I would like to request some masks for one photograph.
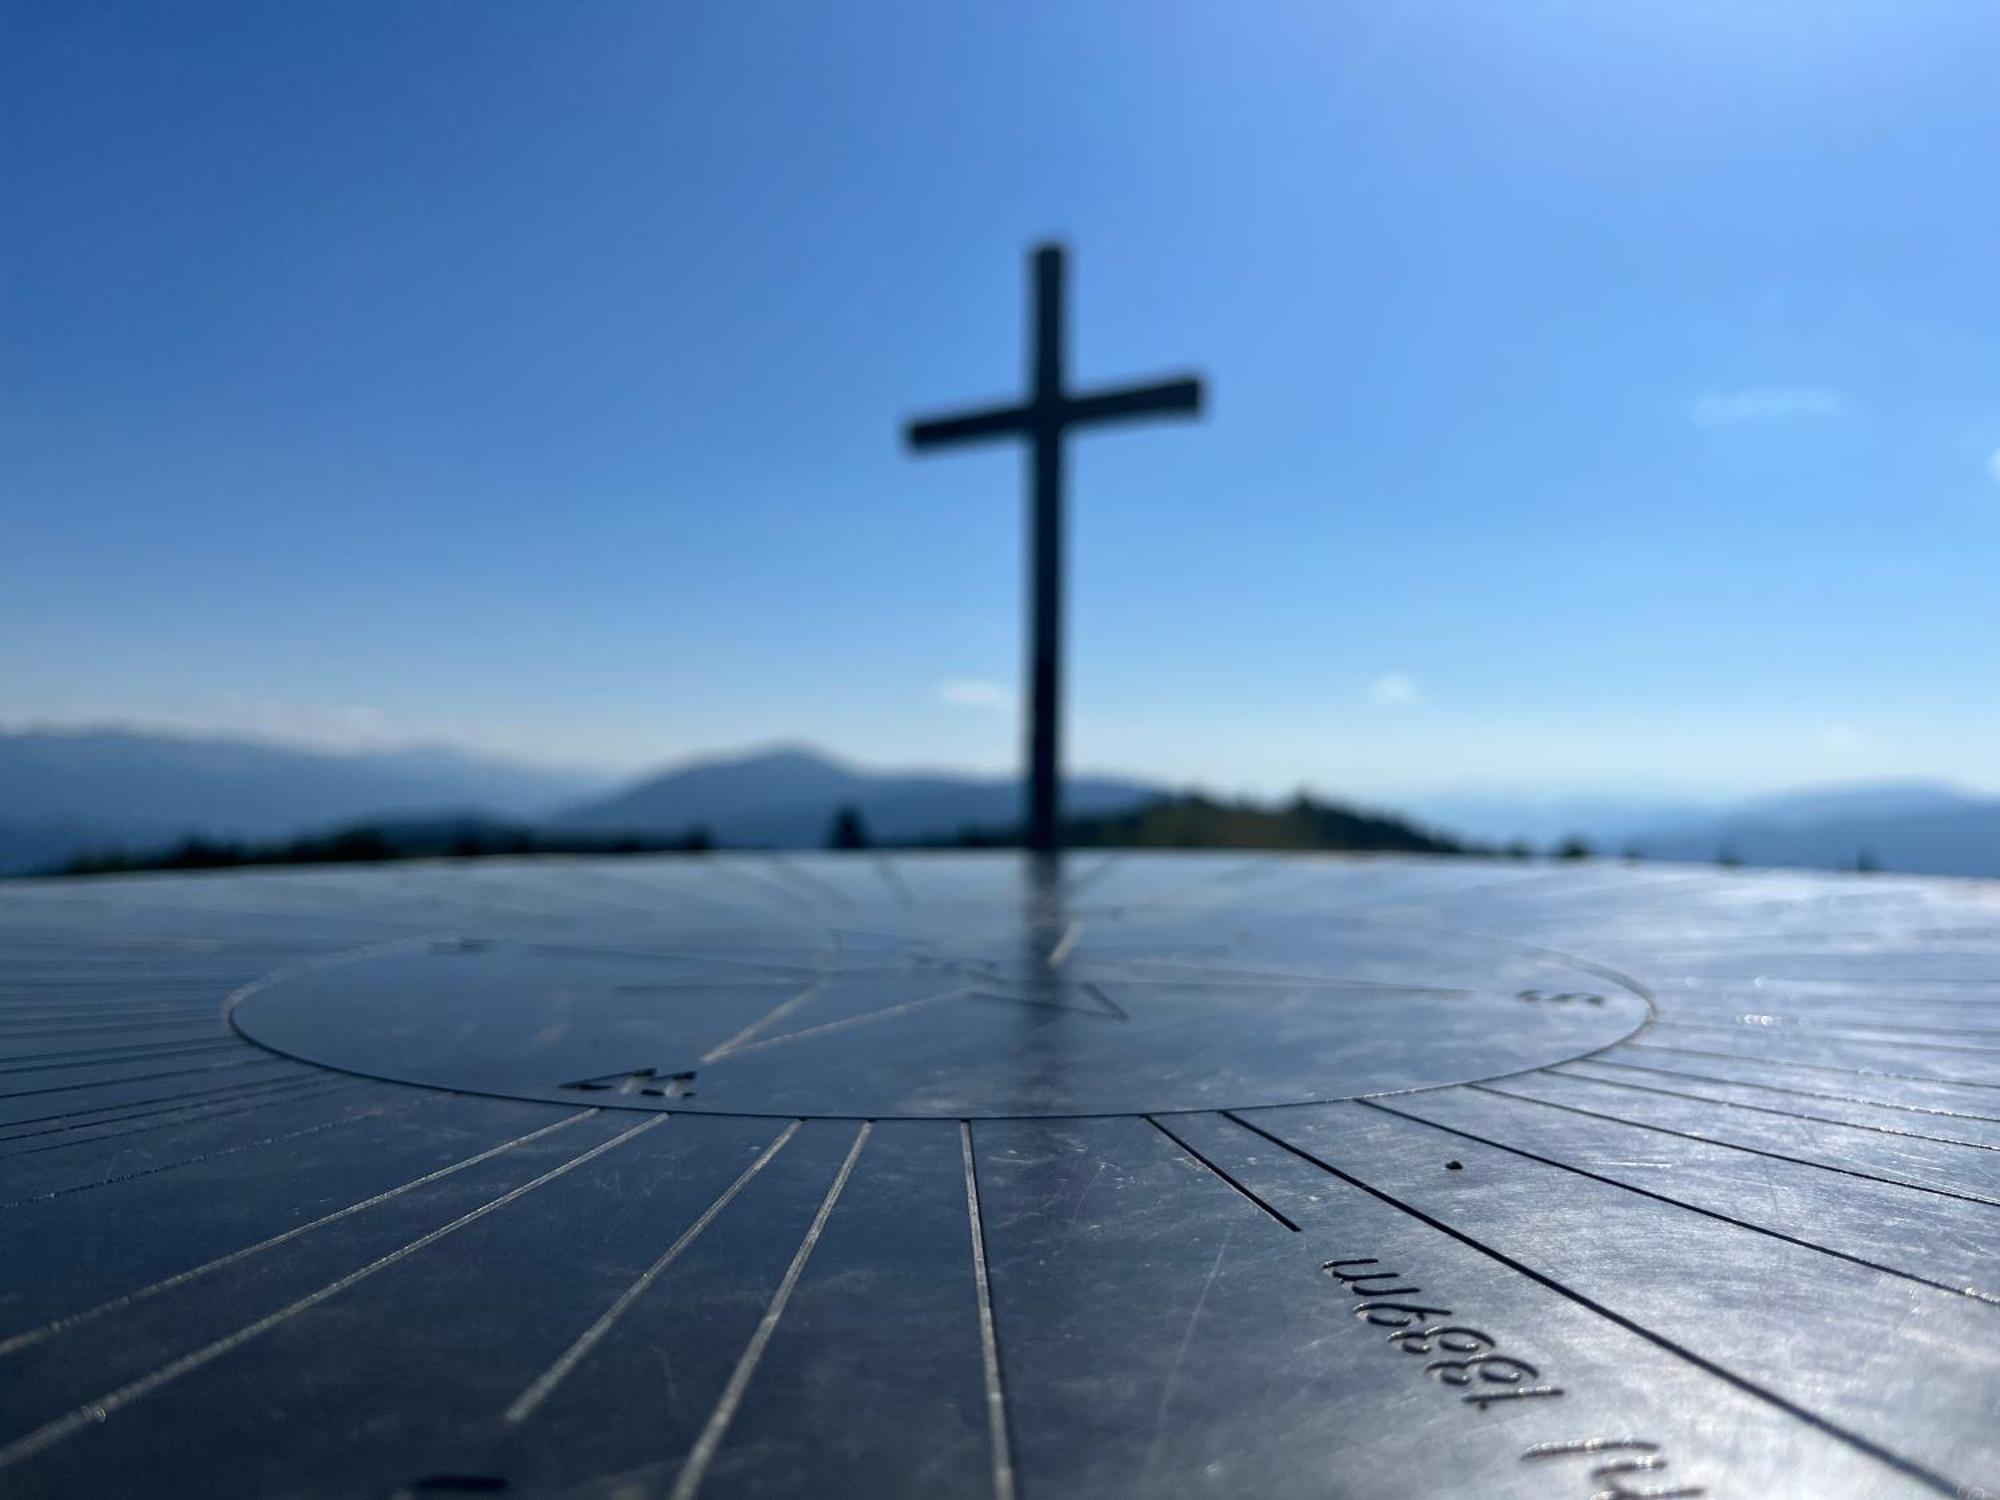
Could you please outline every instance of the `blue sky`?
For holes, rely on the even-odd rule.
[[[1073,461],[1072,763],[1261,791],[1301,785],[1381,800],[1467,786],[1688,795],[1901,772],[2000,786],[2000,193],[2000,11],[1984,3],[1610,4],[619,4],[57,5],[0,3],[0,445],[0,723],[128,720],[355,744],[437,739],[545,761],[626,768],[753,741],[804,738],[870,763],[1014,764],[1022,525],[1020,461],[1006,448],[911,460],[896,441],[906,415],[1012,393],[1021,377],[1023,251],[1052,232],[1075,247],[1075,369],[1089,382],[1200,368],[1212,382],[1207,421],[1088,436]]]

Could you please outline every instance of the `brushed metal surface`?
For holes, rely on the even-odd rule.
[[[1340,857],[1140,856],[1078,859],[1053,886],[1001,855],[520,860],[13,884],[0,888],[0,1488],[12,1495],[1064,1495],[1977,1496],[2000,1492],[2000,899],[1988,883],[1621,866]]]

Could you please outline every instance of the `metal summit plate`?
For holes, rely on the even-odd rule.
[[[1133,1496],[1867,1496],[2000,1494],[2000,898],[1987,883],[1375,857],[1086,856],[1055,873],[1010,855],[740,856],[496,861],[10,884],[0,900],[0,1494],[15,1495]]]

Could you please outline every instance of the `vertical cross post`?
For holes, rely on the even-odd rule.
[[[1065,541],[1063,423],[1065,279],[1064,253],[1058,245],[1044,245],[1034,252],[1033,428],[1030,491],[1032,579],[1029,678],[1030,721],[1027,730],[1027,847],[1035,852],[1053,852],[1060,844],[1060,776],[1062,693],[1063,558]]]
[[[906,438],[914,450],[1003,437],[1027,438],[1030,450],[1029,503],[1030,559],[1026,829],[1026,847],[1040,854],[1059,850],[1062,812],[1060,792],[1064,551],[1064,439],[1071,428],[1145,416],[1192,416],[1200,414],[1203,396],[1200,380],[1189,377],[1102,392],[1070,395],[1066,382],[1065,252],[1059,244],[1037,246],[1032,256],[1033,303],[1028,397],[1024,402],[910,423]]]

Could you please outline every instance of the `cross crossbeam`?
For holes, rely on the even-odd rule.
[[[1096,424],[1151,415],[1199,415],[1203,392],[1200,380],[1190,377],[1064,399],[1057,409],[1057,424],[1064,428]],[[955,416],[912,422],[907,432],[910,445],[917,451],[992,438],[1034,435],[1039,408],[1033,404],[1014,404]]]
[[[1028,397],[1021,402],[910,422],[905,436],[914,451],[1005,438],[1025,438],[1029,445],[1030,538],[1031,552],[1027,831],[1027,847],[1038,852],[1055,852],[1060,842],[1061,657],[1064,515],[1064,439],[1073,428],[1150,417],[1194,417],[1203,409],[1203,382],[1191,376],[1096,392],[1071,394],[1066,387],[1066,256],[1060,244],[1044,244],[1032,253],[1033,315]]]

